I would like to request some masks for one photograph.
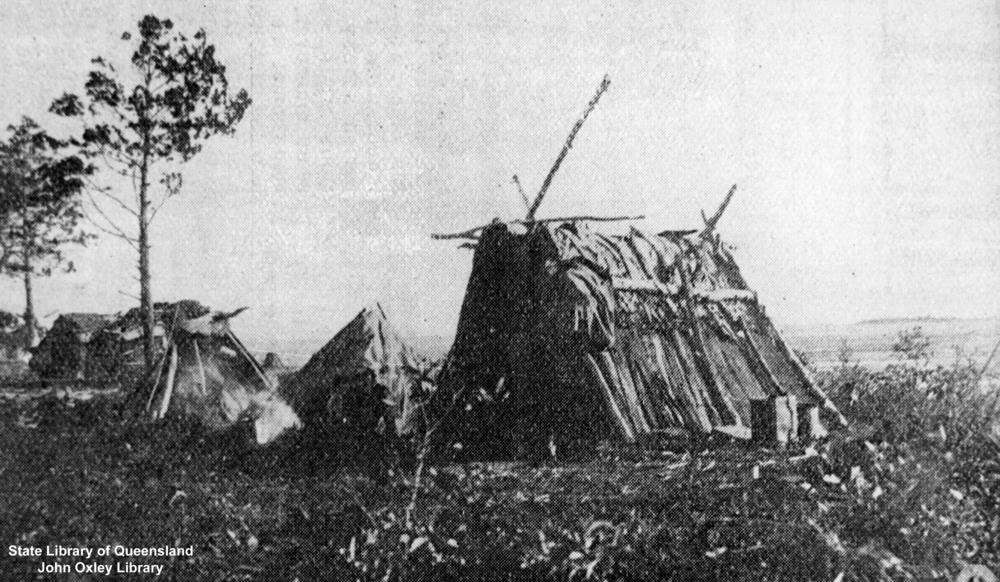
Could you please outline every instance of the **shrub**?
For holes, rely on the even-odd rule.
[[[865,497],[854,496],[844,531],[859,532],[878,522],[887,542],[911,563],[925,562],[938,571],[958,560],[996,565],[1000,562],[1000,463],[1000,448],[992,435],[997,425],[997,390],[982,383],[980,372],[972,362],[957,362],[954,366],[929,368],[894,364],[877,373],[859,368],[841,368],[826,375],[824,384],[852,425],[850,433],[837,441],[830,451],[835,465],[858,472],[871,492],[878,492],[881,501],[869,508]],[[859,524],[858,515],[874,517],[878,520]]]

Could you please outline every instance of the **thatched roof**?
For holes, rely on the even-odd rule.
[[[59,315],[53,324],[52,331],[67,331],[81,335],[81,340],[85,342],[89,340],[95,332],[99,331],[105,327],[114,319],[114,315],[104,314],[79,312],[81,313],[67,313]]]
[[[157,335],[167,333],[172,325],[177,321],[198,318],[210,312],[210,308],[195,300],[185,299],[174,302],[155,302],[154,307],[154,320],[157,327]],[[118,316],[106,327],[105,331],[117,334],[127,340],[133,340],[141,338],[142,330],[142,313],[139,307],[135,307]]]

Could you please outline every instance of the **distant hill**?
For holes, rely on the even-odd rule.
[[[841,357],[848,356],[850,360],[877,369],[900,360],[891,349],[901,333],[918,326],[930,340],[931,363],[945,366],[970,358],[977,361],[984,361],[1000,336],[1000,318],[986,318],[908,317],[871,319],[851,324],[786,325],[782,330],[789,345],[804,355],[811,363],[820,368],[838,365]]]
[[[950,323],[964,321],[964,318],[950,317],[919,316],[915,317],[892,317],[868,319],[857,322],[857,325],[870,325],[899,324],[910,323],[914,324],[927,323]]]
[[[918,325],[931,340],[932,361],[947,366],[958,358],[970,357],[977,360],[985,360],[1000,336],[1000,318],[958,318],[924,316],[879,318],[844,324],[789,324],[779,326],[789,345],[807,358],[813,365],[822,368],[838,365],[842,355],[848,354],[852,360],[876,368],[899,361],[892,353],[892,346],[901,332]],[[276,352],[288,366],[296,368],[301,366],[331,338],[325,337],[281,338],[258,338],[248,335],[245,340],[252,351],[262,357],[267,352]],[[432,359],[444,358],[453,343],[452,334],[432,334],[428,335],[409,335],[402,338],[423,355]]]

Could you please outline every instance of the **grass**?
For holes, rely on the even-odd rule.
[[[732,443],[682,452],[643,452],[606,445],[590,460],[576,464],[473,463],[428,467],[411,524],[404,519],[413,488],[413,470],[345,468],[322,464],[294,437],[263,451],[245,451],[239,438],[203,435],[196,427],[175,421],[156,427],[123,421],[114,399],[105,397],[75,404],[54,398],[0,407],[0,527],[3,544],[46,545],[195,546],[193,558],[163,559],[165,580],[777,580],[950,580],[967,562],[997,566],[1000,555],[1000,448],[993,437],[992,396],[979,390],[977,369],[968,365],[930,369],[902,364],[878,373],[847,365],[824,376],[822,381],[852,422],[852,429],[810,449],[763,450]],[[31,579],[34,561],[0,557],[0,579]]]

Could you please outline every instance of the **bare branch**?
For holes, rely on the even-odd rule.
[[[119,160],[114,160],[107,155],[105,148],[101,148],[100,153],[100,158],[108,170],[123,177],[129,177],[129,170],[117,168],[112,164],[112,161],[123,165],[128,169],[128,164]]]
[[[163,197],[153,209],[150,214],[147,224],[151,223],[159,211],[170,198],[177,195],[181,190],[183,183],[183,178],[181,172],[169,172],[164,174],[162,181],[165,191]]]
[[[138,250],[138,246],[131,238],[116,230],[107,228],[100,224],[91,217],[87,216],[88,219],[94,227],[106,234],[125,240],[130,246],[137,250]]]
[[[139,216],[138,212],[128,205],[118,197],[112,194],[106,189],[100,190],[102,195],[116,203],[118,206],[132,215],[137,218]]]
[[[138,301],[140,300],[140,298],[134,295],[121,290],[116,291],[122,295]]]
[[[162,198],[159,202],[151,211],[149,217],[147,221],[147,225],[151,223],[154,219],[160,210],[171,196],[171,194],[169,191],[164,194]]]
[[[141,207],[141,203],[140,199],[139,194],[140,189],[138,180],[139,180],[138,172],[133,168],[133,169],[130,175],[131,181],[132,183],[135,206],[137,208]]]
[[[130,244],[134,249],[138,250],[138,242],[136,238],[128,235],[101,209],[99,204],[94,200],[93,195],[88,192],[87,195],[93,208],[103,219],[106,222],[107,226],[102,225],[95,220],[90,216],[88,216],[89,221],[97,228],[103,232],[121,239]]]

